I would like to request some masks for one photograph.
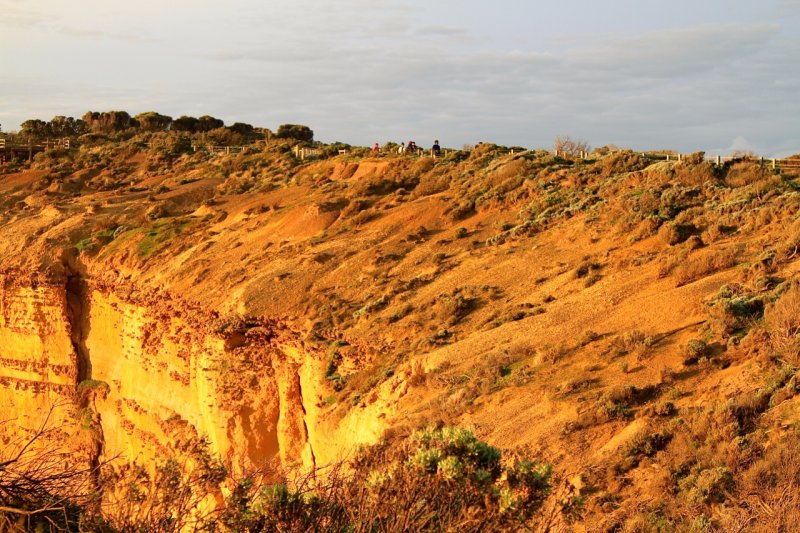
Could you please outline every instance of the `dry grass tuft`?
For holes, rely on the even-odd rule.
[[[796,363],[800,360],[800,316],[800,286],[794,284],[780,299],[765,310],[765,320],[771,348],[778,356],[788,361]]]
[[[733,247],[719,250],[704,250],[691,257],[686,261],[676,266],[673,272],[677,282],[677,286],[681,286],[694,281],[721,270],[729,268],[737,264],[738,257],[740,253],[740,249]]]

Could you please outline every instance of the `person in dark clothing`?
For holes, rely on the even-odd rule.
[[[433,157],[440,157],[441,153],[441,148],[439,143],[439,139],[435,140],[433,145],[431,151]]]

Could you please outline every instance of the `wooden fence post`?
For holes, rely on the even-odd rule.
[[[773,158],[772,161],[772,168],[773,170],[777,168],[776,163],[776,159]]]
[[[716,157],[716,164],[717,166],[721,166],[721,157],[722,156],[718,155]]]

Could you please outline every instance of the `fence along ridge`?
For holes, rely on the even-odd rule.
[[[703,159],[706,161],[712,161],[718,166],[725,162],[731,161],[744,160],[757,161],[762,165],[765,163],[770,164],[773,169],[783,166],[794,168],[800,168],[800,155],[783,158],[768,158],[752,154],[743,154],[741,155],[704,155]],[[690,154],[655,152],[637,152],[644,158],[652,160],[671,161],[681,162]],[[590,159],[591,153],[582,151],[576,156],[580,159]],[[558,151],[554,151],[556,157],[562,154]]]
[[[741,155],[705,155],[703,160],[714,161],[718,166],[727,161],[742,160],[758,160],[760,164],[768,163],[774,170],[780,167],[795,169],[800,167],[800,155],[786,158],[768,158],[752,154],[745,154]],[[11,149],[30,149],[37,151],[60,148],[70,149],[70,138],[48,140],[37,143],[7,143],[6,139],[0,137],[0,150]],[[203,150],[214,153],[238,154],[243,153],[247,150],[248,146],[224,146],[192,144],[192,151]],[[682,161],[688,154],[657,152],[638,152],[642,157],[653,160]],[[314,156],[321,155],[323,149],[315,147],[301,147],[296,145],[292,149],[292,153],[297,157],[304,160],[308,156]],[[553,152],[557,157],[561,155],[575,157],[579,159],[590,159],[592,154],[587,151],[581,151],[575,155],[556,150]],[[504,152],[514,155],[515,149],[510,149]],[[346,153],[346,150],[338,150],[339,154]],[[143,143],[149,148],[152,143]],[[428,151],[420,150],[420,155]],[[445,155],[449,150],[444,150]]]

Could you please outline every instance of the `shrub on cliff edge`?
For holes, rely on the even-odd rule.
[[[362,450],[351,463],[323,473],[325,481],[309,478],[291,488],[284,484],[259,486],[251,477],[240,481],[230,498],[221,522],[231,529],[250,531],[291,531],[312,530],[351,531],[478,531],[519,530],[539,510],[550,490],[551,469],[549,465],[525,461],[504,464],[500,451],[476,438],[470,431],[455,427],[417,431],[409,439],[391,443],[387,442]]]

